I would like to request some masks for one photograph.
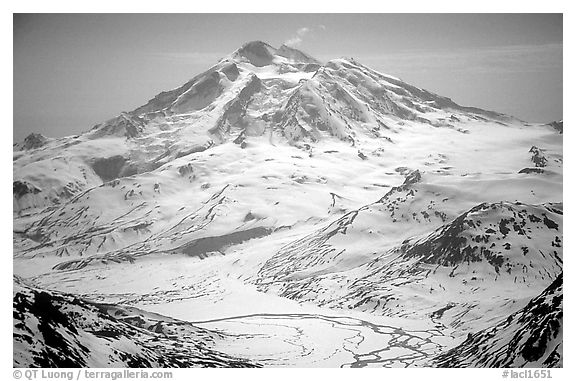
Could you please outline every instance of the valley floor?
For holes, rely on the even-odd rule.
[[[139,260],[137,264],[123,263],[95,268],[48,274],[30,278],[43,288],[74,294],[98,303],[110,303],[137,307],[143,310],[192,323],[196,326],[223,333],[226,339],[218,341],[214,349],[241,358],[249,359],[265,366],[314,367],[360,367],[371,366],[400,367],[425,365],[430,357],[459,343],[454,331],[431,319],[388,318],[358,311],[324,308],[308,303],[295,301],[259,291],[246,279],[239,279],[235,269],[239,262],[248,258],[246,252],[237,252],[227,256],[211,257],[209,261],[194,259],[185,256],[159,257],[150,256]],[[31,264],[27,262],[20,268],[16,263],[16,271],[23,273]]]

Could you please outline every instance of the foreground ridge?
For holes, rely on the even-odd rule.
[[[14,301],[14,365],[18,367],[86,367],[107,365],[117,367],[254,367],[258,365],[245,360],[231,357],[210,349],[211,343],[222,338],[220,334],[195,327],[187,323],[145,313],[136,309],[92,303],[74,296],[38,289],[25,284],[22,280],[15,278]]]
[[[562,367],[563,289],[563,276],[562,272],[543,293],[530,301],[526,307],[508,317],[491,329],[487,329],[474,334],[470,334],[464,342],[456,347],[436,357],[433,361],[433,365],[444,367]]]

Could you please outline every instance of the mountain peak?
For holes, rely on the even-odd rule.
[[[22,150],[26,150],[35,149],[43,146],[47,143],[48,139],[47,137],[39,133],[31,133],[25,138],[23,142],[16,143],[14,146]]]
[[[292,63],[310,63],[319,64],[320,62],[311,56],[295,48],[283,44],[278,49],[267,43],[259,40],[254,40],[244,44],[231,55],[234,59],[246,60],[253,65],[259,67],[265,66],[276,63],[281,63],[287,60]]]
[[[246,43],[233,53],[233,57],[237,59],[244,59],[255,66],[259,67],[268,65],[272,63],[274,58],[274,54],[276,49],[268,44],[261,41],[251,41]]]
[[[249,48],[262,47],[274,49],[272,45],[268,43],[261,40],[253,40],[245,43],[241,46],[241,50],[243,48]]]

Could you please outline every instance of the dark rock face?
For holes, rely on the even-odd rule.
[[[531,161],[534,163],[536,167],[544,167],[546,166],[548,161],[543,152],[541,149],[533,145],[529,151],[532,155]]]
[[[36,194],[41,192],[41,189],[37,188],[37,187],[25,181],[21,180],[17,180],[13,182],[13,195],[17,200],[23,197],[24,195],[29,194]]]
[[[494,328],[481,331],[471,335],[460,345],[434,358],[431,364],[442,367],[562,367],[563,290],[563,274],[561,273],[548,288],[538,296],[530,301],[527,306],[498,323]]]
[[[178,169],[180,176],[184,176],[191,175],[194,173],[194,169],[191,163],[189,163],[186,165],[180,166]]]
[[[274,48],[267,44],[261,41],[253,41],[247,43],[240,48],[237,52],[238,55],[246,59],[255,66],[260,67],[265,66],[271,64],[274,57],[273,54]]]
[[[186,92],[180,95],[180,97],[169,107],[169,111],[177,113],[200,110],[210,105],[222,92],[221,75],[217,70],[197,80],[195,84]]]
[[[137,116],[123,112],[119,116],[109,120],[102,124],[96,125],[90,132],[90,138],[97,139],[106,136],[123,136],[129,139],[135,138],[141,135],[145,128],[145,121]]]
[[[43,146],[47,143],[47,138],[41,134],[37,133],[32,133],[26,137],[23,142],[20,146],[21,149],[28,150],[39,148]]]
[[[311,63],[303,66],[302,69],[305,72],[315,72],[321,68],[321,65],[319,64]]]
[[[221,72],[225,74],[229,81],[235,81],[238,77],[240,73],[239,72],[238,68],[235,63],[231,63],[221,68]]]
[[[563,134],[563,121],[554,121],[548,124],[548,125],[555,129],[557,131],[561,134]]]
[[[419,170],[415,170],[408,173],[403,184],[403,186],[408,186],[413,185],[421,181],[422,176],[420,171]]]
[[[98,159],[92,164],[92,168],[100,178],[104,181],[109,181],[115,179],[119,177],[127,162],[125,158],[119,155],[118,155],[107,158],[102,158]]]
[[[544,173],[544,170],[540,168],[524,168],[518,172],[521,174],[530,174],[534,173],[539,174]]]

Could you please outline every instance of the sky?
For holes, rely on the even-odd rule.
[[[78,134],[125,111],[129,111],[145,103],[159,92],[178,87],[248,41],[261,40],[277,47],[287,43],[323,61],[341,57],[351,57],[376,70],[398,77],[411,84],[451,98],[457,103],[505,113],[529,122],[547,122],[563,119],[562,99],[563,21],[561,14],[15,14],[13,19],[14,107],[13,140],[20,141],[33,131],[54,137]]]

